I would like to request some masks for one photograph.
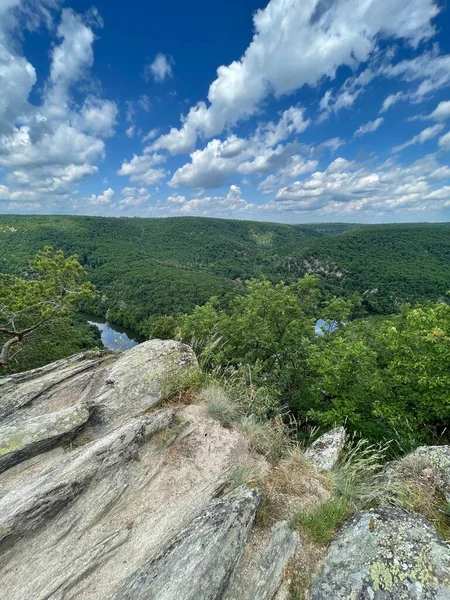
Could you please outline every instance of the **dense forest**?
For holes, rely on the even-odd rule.
[[[86,309],[145,335],[149,333],[148,317],[184,313],[216,296],[224,306],[234,295],[246,293],[248,279],[264,277],[275,283],[281,280],[291,283],[308,273],[317,275],[321,291],[327,296],[351,297],[357,291],[362,297],[361,314],[390,314],[398,311],[405,302],[437,300],[445,296],[450,280],[450,224],[411,224],[377,225],[326,224],[292,225],[188,217],[159,219],[62,216],[0,216],[0,272],[26,275],[30,258],[46,244],[63,250],[66,255],[76,254],[100,293],[100,297],[85,304]]]
[[[0,218],[0,366],[3,374],[35,367],[79,351],[101,346],[97,331],[85,322],[79,310],[88,309],[151,337],[174,338],[194,344],[209,382],[219,381],[237,389],[238,402],[247,397],[244,417],[265,423],[294,422],[298,435],[329,429],[335,424],[345,424],[350,432],[375,442],[394,440],[402,453],[421,444],[448,440],[450,425],[450,224],[363,226],[336,224],[295,226],[210,219],[123,219],[76,217],[6,217]],[[319,316],[325,324],[319,336],[316,329]]]

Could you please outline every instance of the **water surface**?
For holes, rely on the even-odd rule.
[[[129,349],[146,340],[143,337],[133,331],[108,322],[97,316],[84,314],[88,323],[98,328],[101,333],[101,339],[104,346],[111,350],[121,351]]]

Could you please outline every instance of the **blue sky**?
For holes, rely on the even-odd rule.
[[[0,0],[0,213],[59,213],[126,216],[213,216],[288,222],[336,221],[371,222],[450,221],[450,7],[434,0],[309,0],[243,0],[151,3],[134,0],[126,2],[71,0]]]

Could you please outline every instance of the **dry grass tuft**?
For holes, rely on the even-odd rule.
[[[207,411],[210,416],[221,423],[224,427],[230,427],[235,420],[239,417],[239,413],[238,408],[226,390],[221,384],[213,383],[204,388],[197,396],[199,400],[205,402],[207,406]]]
[[[248,440],[250,449],[262,455],[269,460],[279,460],[292,444],[290,440],[285,426],[279,416],[271,421],[259,422],[255,416],[251,415],[242,418],[239,422],[239,427]]]

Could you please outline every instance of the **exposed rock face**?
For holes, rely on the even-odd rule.
[[[305,451],[305,455],[309,460],[313,462],[320,471],[331,470],[337,462],[341,451],[345,443],[346,433],[344,427],[338,427],[328,432],[320,437]]]
[[[426,520],[393,507],[375,510],[362,511],[341,529],[336,540],[331,543],[323,569],[314,584],[311,594],[311,600],[403,600],[445,600],[450,598],[450,549]]]
[[[234,568],[244,549],[259,502],[260,493],[243,486],[223,498],[215,500],[174,539],[163,553],[133,574],[130,580],[116,596],[117,600],[144,600],[151,598],[162,600],[195,600],[203,598],[220,598],[227,586]]]
[[[10,600],[108,600],[124,598],[163,600],[219,600],[227,591],[242,554],[247,552],[260,494],[244,485],[224,497],[218,497],[235,465],[256,461],[248,452],[246,439],[237,431],[224,428],[208,417],[203,406],[155,408],[186,372],[197,367],[192,349],[179,343],[153,340],[121,354],[81,355],[26,373],[0,379],[0,499],[0,598]],[[284,528],[277,535],[279,555],[270,543],[260,564],[271,562],[272,576],[265,598],[271,598],[280,582],[279,577],[294,536]]]
[[[223,600],[272,600],[283,581],[285,568],[288,562],[294,554],[298,543],[298,536],[289,526],[286,522],[280,522],[273,526],[261,540],[258,535],[253,542],[254,547],[249,547],[248,560],[244,560],[240,566],[235,578],[225,596]]]
[[[405,457],[388,465],[385,472],[390,477],[400,477],[409,471],[414,470],[417,476],[425,476],[433,479],[433,481],[442,491],[445,495],[448,502],[450,502],[450,446],[421,446]]]
[[[87,423],[91,413],[85,405],[75,406],[40,417],[36,417],[21,421],[8,426],[0,426],[0,472],[27,458],[43,452],[67,437],[73,437],[80,428]]]

